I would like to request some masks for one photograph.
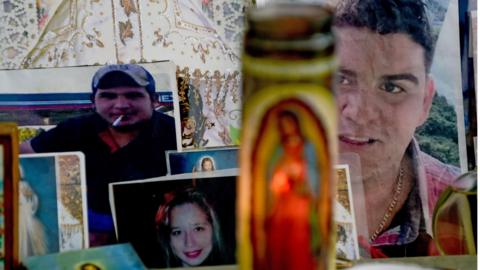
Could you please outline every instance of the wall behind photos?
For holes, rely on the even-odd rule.
[[[211,127],[210,140],[216,144],[210,146],[221,146],[233,141],[227,132],[240,126],[240,119],[236,113],[233,117],[231,111],[239,111],[242,98],[238,96],[240,83],[240,53],[245,9],[252,5],[250,0],[114,0],[110,1],[90,0],[5,0],[0,7],[0,69],[18,69],[96,65],[111,63],[133,63],[169,60],[174,62],[180,75],[189,78],[190,84],[213,97],[213,102],[204,101],[203,112],[211,123],[216,123]],[[214,97],[227,97],[218,100]]]

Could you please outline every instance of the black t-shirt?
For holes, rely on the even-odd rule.
[[[80,151],[85,154],[88,204],[89,212],[92,210],[97,213],[110,214],[108,195],[108,184],[113,182],[142,179],[166,175],[166,169],[165,150],[176,149],[175,127],[173,118],[155,111],[152,118],[143,128],[138,137],[128,144],[112,154],[110,148],[100,139],[99,134],[107,128],[108,124],[96,113],[67,120],[59,124],[53,129],[43,133],[31,140],[31,144],[35,152],[55,152]]]

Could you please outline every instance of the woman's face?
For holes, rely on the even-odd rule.
[[[184,267],[189,266],[198,266],[206,259],[212,250],[212,234],[212,225],[208,220],[207,216],[196,204],[190,203],[186,203],[173,208],[171,212],[171,224],[170,243],[174,254],[181,260]]]

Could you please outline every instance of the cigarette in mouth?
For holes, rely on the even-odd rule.
[[[121,115],[113,122],[112,126],[117,127],[120,123],[122,119],[124,116],[125,115]]]

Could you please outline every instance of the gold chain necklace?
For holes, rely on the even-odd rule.
[[[400,170],[399,174],[397,178],[397,182],[395,192],[392,200],[390,203],[388,208],[383,217],[376,230],[370,238],[370,242],[373,242],[378,236],[383,229],[386,223],[391,216],[394,209],[398,201],[401,192],[403,187],[403,178],[404,172],[403,168],[400,168]]]

